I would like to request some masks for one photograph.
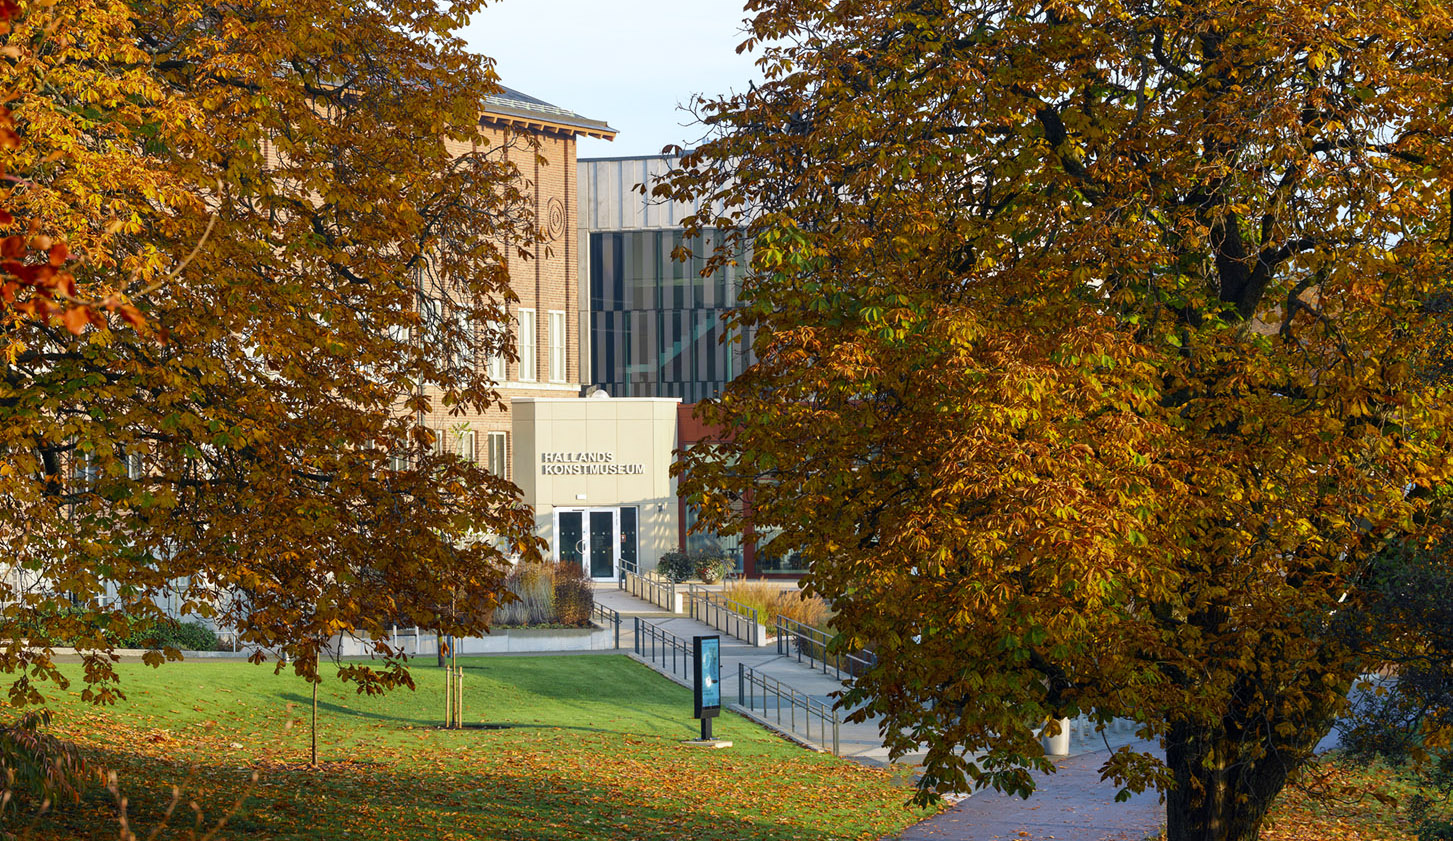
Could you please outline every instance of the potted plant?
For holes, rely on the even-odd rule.
[[[696,576],[705,583],[711,584],[723,579],[735,566],[731,559],[721,555],[705,554],[696,558],[695,568]]]

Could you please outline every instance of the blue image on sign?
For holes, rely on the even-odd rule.
[[[711,639],[708,644],[703,646],[702,658],[703,684],[703,706],[710,707],[719,707],[721,703],[720,678],[719,643],[717,639]]]
[[[700,636],[694,638],[694,650],[696,663],[695,676],[695,717],[700,718],[718,715],[721,705],[720,642],[718,636]]]

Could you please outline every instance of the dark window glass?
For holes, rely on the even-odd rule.
[[[563,563],[570,563],[580,567],[582,562],[584,546],[583,537],[583,512],[574,512],[560,512],[559,517],[559,533],[557,537],[556,551],[558,559]]]
[[[622,507],[620,511],[620,558],[623,569],[634,571],[638,570],[637,563],[638,535],[637,522],[638,509],[634,507]]]
[[[589,537],[590,573],[591,578],[615,578],[615,552],[617,540],[613,532],[614,511],[590,511],[590,533]]]

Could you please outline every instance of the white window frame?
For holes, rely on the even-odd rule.
[[[566,344],[566,335],[567,321],[565,311],[548,311],[549,373],[550,382],[565,382],[567,375]]]
[[[75,486],[81,489],[89,489],[95,487],[100,475],[100,466],[98,461],[91,452],[83,452],[78,446],[71,454],[71,469]]]
[[[472,463],[476,462],[477,458],[476,441],[476,435],[474,431],[470,430],[462,430],[457,433],[458,449],[459,457],[463,460]]]
[[[507,381],[508,375],[507,358],[504,351],[504,346],[507,332],[500,324],[491,324],[489,328],[491,339],[491,351],[488,358],[488,378],[496,384],[501,384]]]
[[[518,335],[519,367],[519,380],[523,382],[535,382],[538,378],[537,355],[537,324],[536,311],[532,309],[520,309],[518,313],[519,331]]]
[[[485,467],[490,473],[504,479],[509,479],[508,458],[508,433],[501,431],[495,431],[486,433],[486,440],[487,446]]]
[[[456,314],[456,321],[460,334],[460,345],[455,360],[459,366],[468,369],[474,369],[477,336],[474,322],[467,310],[459,310]]]

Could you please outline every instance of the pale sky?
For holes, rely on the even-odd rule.
[[[654,154],[670,143],[689,145],[704,133],[701,126],[682,126],[691,118],[677,108],[699,93],[718,95],[745,89],[750,79],[760,79],[751,54],[737,55],[734,48],[742,41],[742,0],[497,0],[477,14],[462,34],[476,52],[495,58],[504,85],[590,118],[604,120],[620,132],[615,142],[581,138],[578,151],[580,158]]]

